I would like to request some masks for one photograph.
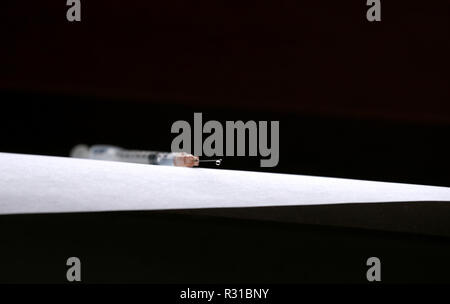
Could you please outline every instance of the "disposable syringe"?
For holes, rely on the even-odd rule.
[[[155,151],[129,150],[123,149],[119,147],[107,145],[94,145],[89,148],[87,145],[77,145],[72,150],[70,154],[71,157],[80,158],[84,158],[100,160],[116,161],[146,164],[161,165],[173,166],[190,167],[199,166],[199,162],[215,162],[217,166],[221,164],[221,159],[217,160],[200,160],[198,156],[194,156],[188,153],[182,152],[165,152]]]

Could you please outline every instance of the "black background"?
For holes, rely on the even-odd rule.
[[[172,123],[177,120],[192,120],[194,111],[204,113],[204,120],[280,120],[280,164],[269,171],[416,183],[449,186],[448,136],[450,127],[449,52],[449,2],[440,0],[425,4],[420,1],[382,1],[382,22],[368,22],[365,16],[367,8],[365,1],[355,0],[342,2],[330,1],[168,1],[152,3],[141,1],[114,1],[82,1],[82,22],[74,23],[67,22],[65,1],[35,1],[25,5],[15,2],[6,2],[1,18],[3,32],[0,52],[0,98],[2,107],[0,125],[0,151],[66,156],[74,144],[113,144],[128,148],[170,150]],[[257,158],[226,158],[223,168],[261,170]]]
[[[192,121],[194,112],[203,112],[203,120],[280,120],[280,162],[276,168],[259,168],[259,158],[226,157],[221,168],[264,171],[450,186],[448,137],[450,129],[449,55],[449,1],[382,1],[382,23],[370,23],[365,19],[366,1],[194,1],[82,1],[82,22],[77,24],[67,22],[65,1],[8,2],[1,10],[2,40],[0,50],[0,151],[66,156],[75,144],[112,144],[132,149],[169,150],[173,137],[169,128],[175,120]],[[387,282],[447,282],[449,244],[447,238],[309,225],[288,224],[149,212],[59,215],[20,215],[0,217],[2,254],[0,278],[2,282],[64,282],[67,256],[81,256],[85,282],[222,282],[365,282],[364,262],[368,256],[381,255],[383,263],[383,280]],[[427,216],[427,224],[433,225],[432,216]]]
[[[280,121],[280,155],[279,164],[272,168],[260,168],[260,157],[225,157],[221,168],[339,177],[445,186],[450,186],[450,164],[448,156],[450,152],[447,142],[450,126],[393,121],[384,121],[353,118],[330,117],[271,112],[234,110],[223,106],[221,110],[205,106],[184,106],[126,101],[108,100],[67,96],[9,92],[3,94],[5,102],[9,102],[0,125],[2,137],[1,150],[7,152],[68,156],[72,147],[80,143],[91,144],[111,144],[131,149],[170,151],[171,142],[176,135],[170,133],[171,124],[178,120],[185,120],[193,124],[194,111],[203,113],[203,122],[210,120],[219,120],[225,126],[225,120],[253,120]]]

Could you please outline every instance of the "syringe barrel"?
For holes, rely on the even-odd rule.
[[[193,167],[199,165],[199,158],[190,154],[183,152],[167,152],[153,151],[131,150],[126,150],[119,147],[107,145],[95,145],[89,148],[87,145],[76,145],[71,152],[71,157],[92,159],[99,160],[114,161],[135,163],[186,167]]]
[[[93,145],[89,150],[89,158],[94,159],[101,160],[105,160],[126,162],[147,164],[162,165],[174,165],[173,159],[175,154],[173,153],[154,151],[128,150],[113,146],[101,145]]]
[[[114,161],[135,163],[148,164],[161,165],[174,166],[174,158],[176,157],[176,153],[153,151],[130,150],[126,150],[119,147],[108,145],[94,145],[89,148],[87,145],[78,145],[71,150],[71,157],[92,159],[99,160]]]

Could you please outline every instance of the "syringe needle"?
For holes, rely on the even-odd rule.
[[[218,159],[216,160],[199,160],[199,162],[215,162],[218,167],[221,163],[222,159]]]

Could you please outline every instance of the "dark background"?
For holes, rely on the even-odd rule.
[[[425,3],[417,0],[382,1],[382,21],[371,23],[366,20],[366,1],[158,1],[82,1],[82,22],[67,22],[65,1],[40,0],[27,3],[12,1],[2,3],[0,61],[0,151],[66,156],[75,144],[112,144],[132,149],[169,150],[173,137],[169,129],[175,120],[192,120],[194,111],[203,112],[203,120],[280,120],[280,162],[276,168],[259,168],[259,158],[226,157],[221,168],[315,175],[450,186],[450,168],[448,138],[450,128],[449,1],[439,0]],[[446,258],[450,253],[448,238],[421,236],[418,227],[429,225],[433,232],[433,211],[443,224],[449,208],[442,206],[436,209],[416,209],[415,235],[293,224],[147,212],[58,215],[30,215],[2,216],[0,220],[2,252],[0,281],[64,281],[66,257],[79,255],[86,264],[86,282],[364,282],[364,262],[368,255],[380,255],[387,271],[386,282],[446,282],[450,265]],[[409,214],[400,207],[393,218],[375,208],[378,218],[393,222]],[[428,216],[420,223],[420,211]]]
[[[113,144],[128,148],[170,150],[172,123],[177,120],[193,120],[193,111],[204,112],[204,120],[280,120],[280,164],[269,171],[416,183],[450,186],[448,137],[450,125],[449,59],[449,2],[439,0],[425,4],[421,1],[382,1],[382,22],[368,22],[365,16],[367,8],[365,1],[242,1],[234,2],[198,1],[129,2],[115,1],[82,1],[82,22],[67,22],[65,1],[36,1],[29,3],[8,2],[2,12],[2,46],[0,50],[0,98],[2,107],[0,125],[0,151],[57,155],[67,155],[74,144]],[[223,168],[261,170],[258,159],[233,157],[225,160]]]

